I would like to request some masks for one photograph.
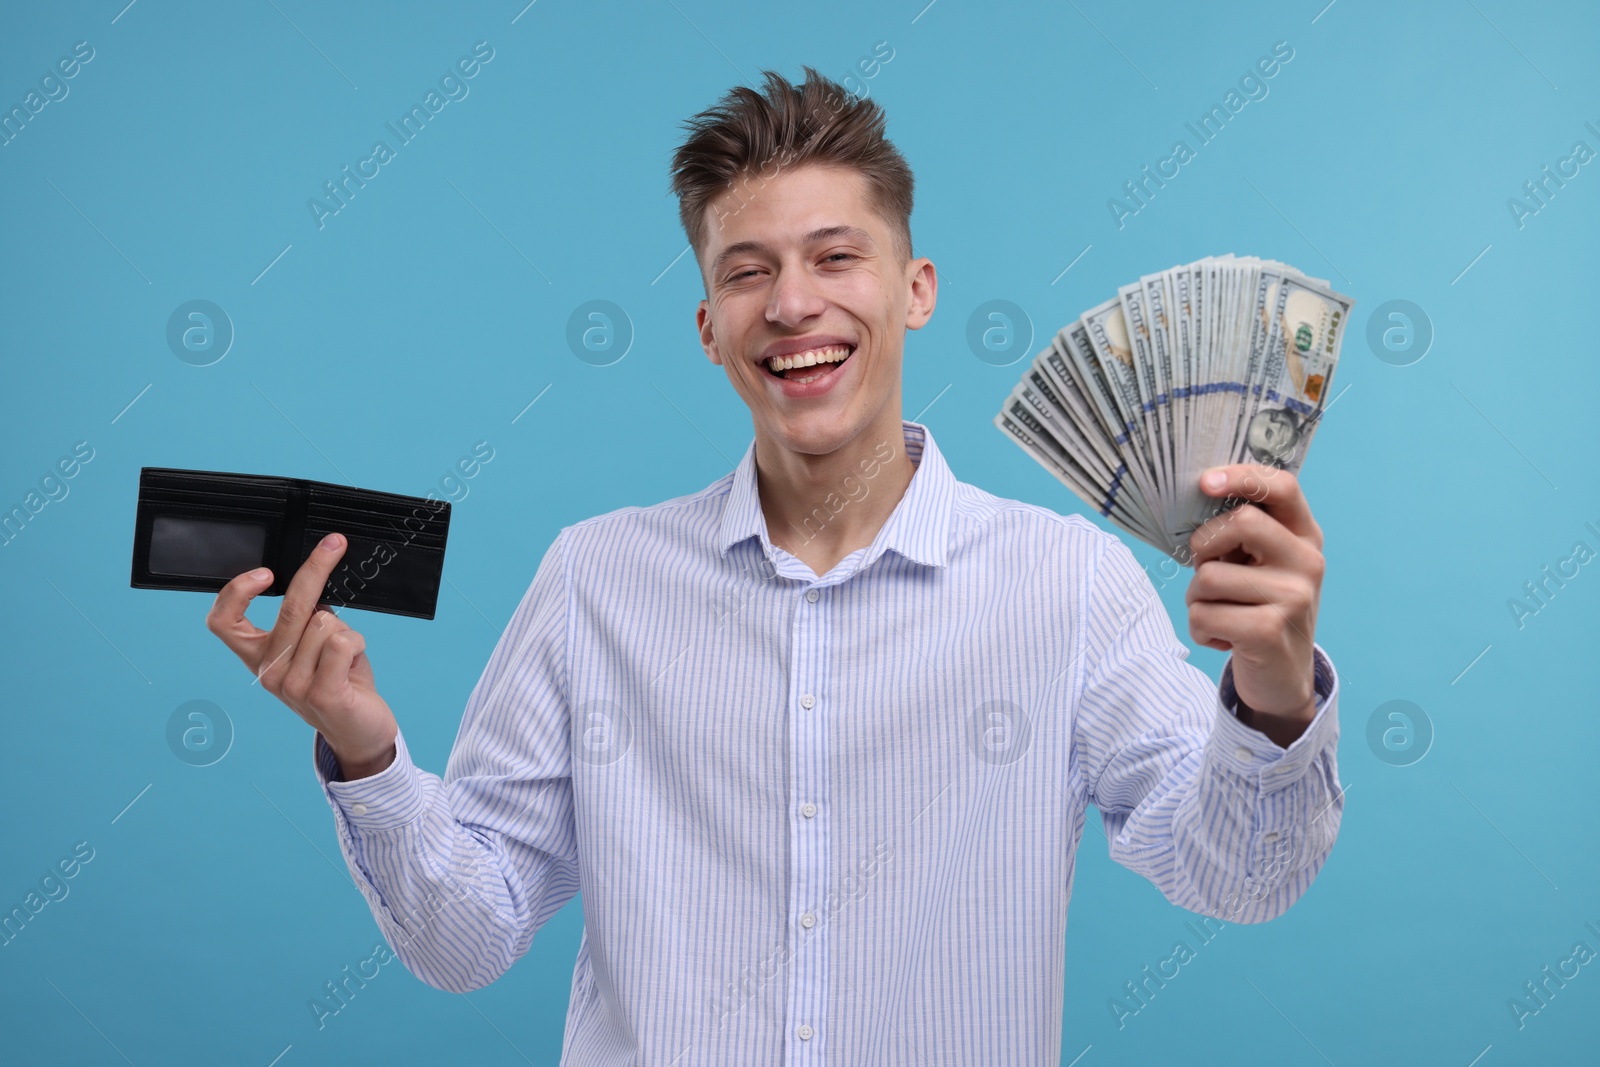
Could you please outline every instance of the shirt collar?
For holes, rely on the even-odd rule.
[[[917,466],[905,492],[878,533],[857,569],[867,567],[889,548],[908,559],[931,566],[944,566],[948,562],[952,511],[956,479],[943,458],[930,431],[922,424],[902,419],[905,452]],[[717,537],[717,548],[724,556],[731,546],[757,535],[770,557],[772,545],[758,495],[755,464],[755,443],[753,439],[733,473]],[[842,486],[834,499],[848,506],[849,497]],[[869,487],[871,479],[858,475]]]

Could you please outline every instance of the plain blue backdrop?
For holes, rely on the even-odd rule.
[[[1189,916],[1108,858],[1097,817],[1086,832],[1068,932],[1063,1064],[1539,1064],[1600,1058],[1600,964],[1581,965],[1537,1002],[1524,988],[1600,937],[1599,729],[1590,669],[1600,628],[1600,562],[1568,563],[1564,585],[1545,579],[1583,543],[1600,551],[1594,318],[1600,161],[1528,200],[1523,185],[1600,143],[1599,18],[1591,5],[1475,0],[1411,6],[1352,0],[1216,5],[1077,2],[1002,5],[955,0],[769,6],[691,1],[379,4],[98,2],[5,5],[0,21],[0,106],[24,108],[0,150],[0,347],[5,375],[0,510],[23,504],[79,441],[92,456],[0,551],[5,637],[0,912],[20,907],[79,842],[93,854],[0,949],[0,1061],[91,1064],[556,1063],[582,905],[568,905],[505,978],[465,997],[430,989],[393,962],[321,1028],[307,1002],[373,951],[379,931],[347,876],[312,768],[311,734],[202,625],[211,595],[128,588],[138,468],[176,466],[300,476],[457,500],[437,619],[351,614],[420,765],[442,773],[469,691],[557,529],[596,513],[695,491],[731,469],[752,436],[749,415],[692,330],[700,282],[666,184],[681,121],[768,67],[797,79],[804,63],[871,93],[918,177],[913,239],[942,274],[935,318],[907,340],[903,412],[931,425],[956,474],[991,491],[1074,513],[1081,504],[990,425],[1025,363],[997,367],[968,348],[968,317],[990,299],[1023,307],[1039,340],[1137,275],[1225,251],[1282,258],[1358,300],[1332,390],[1338,396],[1303,473],[1329,559],[1318,636],[1342,671],[1340,774],[1349,794],[1339,844],[1313,888],[1279,921],[1224,929],[1140,1013],[1119,1023],[1107,1001],[1184,936]],[[1279,41],[1294,57],[1153,199],[1119,226],[1107,202],[1227,93]],[[494,55],[421,132],[321,226],[308,202],[378,140],[481,40]],[[626,355],[580,359],[566,339],[572,312],[591,299],[617,304]],[[194,352],[168,343],[169,319],[193,299],[221,308],[232,344]],[[215,704],[210,762],[169,742],[169,720],[189,700]],[[1391,300],[1416,306],[1387,346],[1368,344],[1369,316]],[[1185,640],[1184,584],[1136,542]],[[495,453],[469,482],[443,481],[479,441]],[[1216,678],[1224,657],[1201,648],[1191,660]],[[80,41],[93,58],[50,80]],[[250,614],[269,627],[279,601],[262,600]]]

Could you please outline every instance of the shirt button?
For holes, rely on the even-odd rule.
[[[816,918],[813,912],[806,912],[801,917],[800,921],[802,926],[808,929],[814,927],[816,923]]]
[[[815,702],[814,696],[808,693],[801,697],[800,702],[803,708],[809,709],[813,707]]]
[[[351,809],[352,813],[359,816],[367,813],[368,809],[367,805],[361,802],[357,802],[351,805]]]
[[[1254,754],[1251,749],[1245,746],[1240,746],[1236,749],[1236,753],[1239,758],[1247,760],[1253,757]]]
[[[808,802],[801,807],[802,814],[808,819],[814,817],[817,811],[816,804]]]
[[[798,1028],[797,1033],[801,1040],[809,1040],[814,1034],[813,1028],[808,1024],[803,1024]]]
[[[819,599],[820,593],[815,589],[810,589],[805,593],[807,601],[814,603]]]

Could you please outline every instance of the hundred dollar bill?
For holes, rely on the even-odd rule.
[[[1111,517],[1121,526],[1147,542],[1158,536],[1157,532],[1132,513],[1103,505],[1103,496],[1084,479],[1081,468],[1075,468],[1063,461],[1062,456],[1048,445],[1048,436],[1039,429],[1036,422],[1031,427],[1026,417],[1012,418],[1021,414],[1015,404],[994,418],[995,425],[1009,436],[1076,495],[1099,514]],[[1116,486],[1109,487],[1113,494]]]
[[[1198,477],[1205,468],[1230,463],[1256,463],[1298,474],[1315,430],[1331,403],[1329,391],[1354,302],[1321,279],[1309,277],[1286,263],[1229,253],[1143,276],[1065,325],[1034,359],[993,420],[998,428],[1099,515],[1183,564],[1190,564],[1189,537],[1200,524],[1243,500],[1218,500],[1199,490]]]
[[[1260,390],[1243,439],[1239,462],[1254,462],[1298,472],[1327,400],[1327,393],[1337,362],[1340,343],[1354,301],[1308,279],[1288,276],[1280,283],[1273,302],[1270,341],[1265,351]]]
[[[1101,485],[1109,485],[1116,462],[1114,457],[1109,463],[1090,438],[1091,429],[1086,433],[1083,424],[1077,421],[1051,380],[1043,371],[1035,367],[1013,391],[1013,396],[1025,402],[1041,420],[1047,432]]]
[[[1080,433],[1063,423],[1051,404],[1026,381],[1013,389],[1013,401],[1003,413],[1010,422],[1027,430],[1031,441],[1044,451],[1084,489],[1086,499],[1102,514],[1123,521],[1137,522],[1144,509],[1135,487],[1127,484],[1124,469],[1108,470],[1098,459],[1090,454]]]
[[[1116,406],[1120,433],[1127,441],[1129,474],[1140,487],[1147,502],[1159,499],[1158,485],[1162,473],[1156,464],[1153,425],[1148,409],[1142,399],[1127,326],[1120,299],[1114,298],[1084,313],[1080,319],[1089,348],[1084,354],[1087,364],[1105,380]]]

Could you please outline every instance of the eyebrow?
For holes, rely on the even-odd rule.
[[[877,247],[870,234],[861,228],[848,225],[840,224],[813,230],[804,236],[804,243],[812,244],[831,239],[846,238],[863,242],[872,247]],[[710,274],[718,274],[726,261],[737,256],[753,252],[769,252],[768,246],[759,241],[747,240],[729,245],[716,256],[711,266]]]

